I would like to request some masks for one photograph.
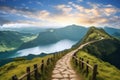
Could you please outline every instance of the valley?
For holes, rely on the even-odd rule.
[[[18,57],[27,56],[30,54],[37,55],[41,55],[39,54],[44,53],[48,54],[57,52],[62,51],[66,49],[69,49],[73,46],[71,45],[75,45],[77,42],[77,41],[63,40],[62,40],[58,42],[53,44],[43,46],[39,46],[31,48],[21,49],[23,50],[18,50],[14,55],[9,57],[10,58]]]
[[[19,43],[19,47],[17,44],[16,49],[12,50],[8,50],[2,51],[0,53],[0,61],[2,64],[0,68],[0,70],[3,69],[3,70],[0,74],[3,75],[6,68],[13,64],[14,67],[15,65],[21,67],[18,65],[24,62],[26,63],[28,61],[30,65],[34,63],[30,61],[32,61],[37,60],[41,60],[42,57],[43,59],[48,56],[48,57],[54,54],[62,53],[67,54],[69,51],[73,51],[77,49],[78,51],[76,52],[78,57],[83,56],[83,57],[87,56],[88,60],[90,57],[90,59],[93,63],[95,61],[91,60],[94,59],[98,61],[94,63],[96,63],[101,64],[103,68],[99,68],[99,72],[103,74],[97,76],[97,78],[103,79],[104,78],[105,78],[105,80],[109,79],[108,77],[110,77],[111,74],[106,74],[106,71],[100,71],[105,69],[103,67],[107,68],[107,70],[111,70],[107,67],[109,66],[112,70],[111,73],[116,73],[115,77],[113,77],[113,80],[118,79],[120,78],[118,76],[120,67],[119,64],[120,64],[118,60],[119,60],[119,56],[120,50],[119,51],[120,46],[120,42],[119,39],[115,38],[117,37],[109,34],[111,33],[107,33],[101,28],[96,28],[94,27],[86,28],[74,25],[72,25],[64,28],[56,29],[49,29],[48,31],[39,33],[40,34],[22,33],[13,32],[14,33],[10,34],[16,37],[16,35],[13,35],[15,33],[16,34],[20,37],[16,39],[19,39],[21,42],[22,43]],[[13,70],[15,74],[16,72],[16,71],[20,74],[17,75],[21,75],[20,71],[17,71],[16,69],[18,68],[13,69]],[[13,40],[15,43],[15,39],[16,40],[13,36]],[[27,66],[28,65],[22,64],[23,66]],[[13,75],[6,77],[8,78],[12,76]],[[3,77],[4,76],[0,76],[2,79]],[[77,68],[74,69],[77,71]],[[74,68],[74,64],[72,64],[73,66]],[[5,32],[3,31],[2,31],[3,33]],[[5,33],[7,33],[6,30]],[[65,34],[65,35],[63,34],[64,32]],[[7,39],[6,42],[8,42]],[[18,43],[17,40],[16,43]],[[19,63],[16,62],[19,61]],[[105,76],[109,76],[107,77],[105,77]],[[91,42],[90,44],[88,43]],[[4,44],[7,45],[9,44]],[[87,45],[82,45],[85,44]],[[9,31],[11,32],[13,31]],[[2,45],[1,47],[3,47]],[[5,75],[7,75],[6,73]],[[3,44],[3,41],[2,42]],[[11,47],[11,44],[10,45]],[[82,47],[79,47],[80,46]],[[5,62],[2,62],[3,61]],[[101,62],[102,60],[102,63]],[[114,69],[116,70],[113,70]],[[9,73],[9,70],[8,71]],[[84,79],[84,76],[83,77]]]
[[[52,29],[48,29],[44,32],[42,32],[35,34],[31,34],[35,31],[34,30],[29,33],[22,33],[14,31],[0,31],[5,35],[0,34],[2,35],[0,39],[2,40],[0,41],[3,44],[0,46],[2,51],[0,51],[0,57],[1,59],[6,58],[18,57],[22,56],[26,56],[30,54],[35,54],[33,55],[44,53],[51,53],[59,51],[70,48],[81,39],[82,39],[82,38],[86,33],[88,29],[87,28],[75,25],[69,25],[71,26],[67,26],[64,28]],[[27,53],[30,49],[32,52]],[[12,38],[8,39],[10,38],[6,36],[10,36]],[[74,35],[79,35],[79,37],[78,37]],[[58,46],[61,45],[65,47]],[[3,43],[2,41],[3,39],[4,41]],[[10,47],[6,47],[8,46],[10,45]],[[4,32],[5,32],[7,33],[5,34]],[[13,45],[16,44],[18,45]],[[2,37],[3,36],[5,37]],[[8,38],[5,38],[6,37]],[[20,38],[17,38],[18,37]],[[3,49],[4,48],[6,49]]]
[[[120,80],[120,0],[0,0],[0,80]]]

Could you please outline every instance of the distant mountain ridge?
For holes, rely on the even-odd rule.
[[[116,32],[120,33],[120,29],[113,28],[107,27],[102,28],[108,33],[112,34]]]
[[[53,29],[49,29],[48,31],[40,33],[38,37],[34,40],[29,42],[22,45],[21,48],[25,48],[37,46],[42,45],[46,45],[55,43],[61,40],[66,39],[74,41],[78,41],[82,39],[82,38],[86,33],[88,29],[88,28],[83,27],[75,25],[71,25],[63,28]]]
[[[1,28],[0,31],[14,31],[22,33],[27,33],[34,34],[38,34],[38,33],[47,31],[49,29],[37,27],[22,27],[20,28]]]
[[[1,44],[3,47],[3,43],[8,46],[4,48],[11,48],[11,47],[20,49],[32,47],[42,45],[46,45],[51,44],[63,39],[68,39],[74,41],[79,41],[80,39],[80,43],[82,40],[82,43],[89,42],[89,41],[102,39],[104,39],[100,41],[89,45],[83,48],[84,50],[85,51],[86,51],[106,61],[107,61],[116,66],[119,68],[120,68],[119,58],[120,54],[119,55],[120,51],[120,41],[116,39],[104,31],[104,29],[92,27],[91,28],[87,28],[80,26],[75,25],[71,25],[63,28],[53,29],[52,28],[47,30],[48,31],[42,32],[40,32],[37,38],[25,43],[24,42],[21,38],[26,35],[30,36],[29,35],[31,34],[18,33],[20,32],[12,31],[0,31],[0,50],[1,48]],[[116,32],[115,29],[114,32]]]
[[[64,39],[66,39],[74,41],[78,41],[82,39],[83,37],[87,32],[89,28],[87,28],[83,26],[74,25],[70,25],[62,28],[55,28],[57,29],[51,28],[47,29],[41,28],[35,28],[37,29],[31,28],[17,28],[5,29],[5,32],[4,29],[1,31],[0,32],[0,50],[5,51],[14,50],[16,47],[20,49],[34,47],[34,46],[45,45],[52,44]],[[120,39],[120,29],[117,29],[106,27],[104,28],[103,28],[107,33],[111,35]],[[39,34],[36,39],[32,40],[32,38],[30,42],[27,42],[23,44],[25,37],[24,38],[22,41],[21,39],[23,36],[28,34],[29,36],[31,32],[33,34],[38,34],[39,32]],[[93,33],[91,36],[94,35]],[[12,29],[14,30],[12,32]],[[15,32],[18,31],[20,32]],[[9,45],[8,43],[9,41]],[[9,30],[11,31],[8,31]],[[14,31],[15,30],[17,31]]]
[[[108,33],[113,36],[120,39],[120,29],[118,29],[107,27],[102,28]]]

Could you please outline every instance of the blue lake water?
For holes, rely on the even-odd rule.
[[[42,46],[38,46],[30,48],[19,50],[14,53],[8,54],[5,55],[4,53],[4,57],[6,58],[12,58],[17,57],[26,56],[30,54],[38,55],[42,53],[47,53],[47,54],[56,52],[71,48],[73,45],[77,43],[77,41],[73,41],[65,39],[66,40],[62,40],[57,42],[53,44]]]

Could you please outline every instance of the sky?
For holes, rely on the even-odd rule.
[[[0,0],[0,27],[7,27],[11,28],[16,27],[34,27],[49,28],[53,27],[51,28],[63,27],[69,25],[75,24],[77,25],[89,27],[91,26],[102,27],[106,26],[116,28],[120,28],[120,0]]]

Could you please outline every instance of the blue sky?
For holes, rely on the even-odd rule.
[[[120,0],[0,0],[0,23],[1,27],[48,27],[53,27],[53,28],[66,26],[68,25],[75,24],[83,26],[88,26],[86,27],[93,26],[102,27],[107,26],[116,28],[120,28],[120,4]]]

